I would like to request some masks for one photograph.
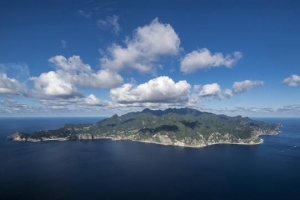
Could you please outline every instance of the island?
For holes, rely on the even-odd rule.
[[[147,108],[139,112],[132,112],[119,116],[116,114],[109,118],[104,119],[94,124],[85,123],[73,124],[65,124],[64,127],[54,130],[39,130],[32,133],[18,132],[7,137],[10,140],[17,141],[38,142],[56,140],[60,141],[71,140],[93,140],[100,139],[123,140],[127,140],[165,145],[169,145],[189,147],[202,147],[215,144],[237,144],[250,145],[263,143],[263,139],[258,136],[263,135],[275,135],[279,133],[281,124],[271,124],[264,122],[253,120],[247,117],[238,116],[234,117],[230,117],[225,115],[219,115],[190,108],[171,108],[164,110],[151,110]]]

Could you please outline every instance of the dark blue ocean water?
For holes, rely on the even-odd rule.
[[[39,129],[51,129],[58,128],[66,123],[75,122],[98,122],[98,118],[13,118],[7,119],[1,118],[0,123],[0,199],[7,199],[244,199],[300,199],[300,119],[260,119],[269,122],[279,122],[283,123],[282,133],[276,136],[263,136],[264,143],[256,146],[220,145],[209,146],[204,148],[187,148],[123,141],[97,140],[93,141],[70,141],[60,142],[56,141],[35,143],[6,141],[6,136],[17,131],[31,131]]]

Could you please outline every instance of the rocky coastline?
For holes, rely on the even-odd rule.
[[[149,143],[187,147],[202,147],[217,144],[227,144],[254,145],[262,143],[264,141],[258,136],[263,135],[275,135],[279,133],[281,124],[271,124],[250,119],[251,118],[241,116],[231,117],[224,115],[217,115],[212,113],[202,112],[198,110],[189,108],[183,108],[179,109],[155,110],[145,109],[140,112],[132,112],[121,116],[115,115],[109,118],[100,121],[94,124],[83,123],[79,124],[67,124],[63,127],[55,130],[41,130],[30,133],[17,132],[7,137],[8,140],[23,142],[65,141],[68,140],[94,140],[99,139],[126,140]]]
[[[263,139],[258,136],[265,135],[276,135],[280,133],[281,124],[278,124],[275,130],[266,132],[262,130],[258,130],[253,131],[253,137],[247,139],[243,139],[235,138],[234,139],[230,138],[230,134],[225,134],[222,138],[219,133],[213,133],[208,140],[203,139],[201,140],[189,141],[189,145],[185,143],[187,142],[183,140],[173,141],[165,135],[158,134],[151,138],[143,140],[138,138],[136,135],[126,136],[119,135],[113,136],[105,136],[95,135],[87,133],[78,134],[77,137],[54,137],[48,138],[42,137],[37,139],[29,137],[27,138],[22,138],[20,133],[18,131],[14,134],[8,136],[7,139],[17,142],[38,142],[57,141],[80,140],[84,141],[88,140],[109,139],[115,141],[120,141],[125,140],[137,142],[149,143],[163,145],[172,146],[189,147],[198,148],[212,145],[221,144],[247,145],[257,145],[263,143]],[[217,140],[211,139],[215,136],[219,136]],[[186,140],[190,140],[187,137]]]

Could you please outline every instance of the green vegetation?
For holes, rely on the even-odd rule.
[[[188,145],[204,144],[220,142],[237,142],[241,140],[258,142],[257,135],[265,133],[274,134],[278,129],[278,125],[274,124],[270,124],[253,120],[239,116],[235,117],[231,117],[204,112],[195,109],[185,108],[180,109],[154,110],[145,109],[141,112],[132,112],[121,116],[115,115],[110,118],[105,119],[95,124],[67,124],[62,128],[56,130],[36,131],[31,134],[25,133],[19,133],[20,137],[29,140],[27,138],[44,140],[56,138],[77,139],[85,139],[104,138],[109,137],[119,139],[126,139],[142,141],[147,141],[161,143],[171,143],[182,142]]]

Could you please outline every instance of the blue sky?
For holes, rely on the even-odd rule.
[[[299,62],[300,42],[300,3],[296,1],[223,1],[219,0],[181,1],[99,1],[59,0],[45,1],[0,1],[0,117],[15,116],[107,116],[141,110],[146,107],[154,109],[163,109],[171,107],[190,107],[205,111],[224,114],[263,117],[300,117],[300,69]]]

